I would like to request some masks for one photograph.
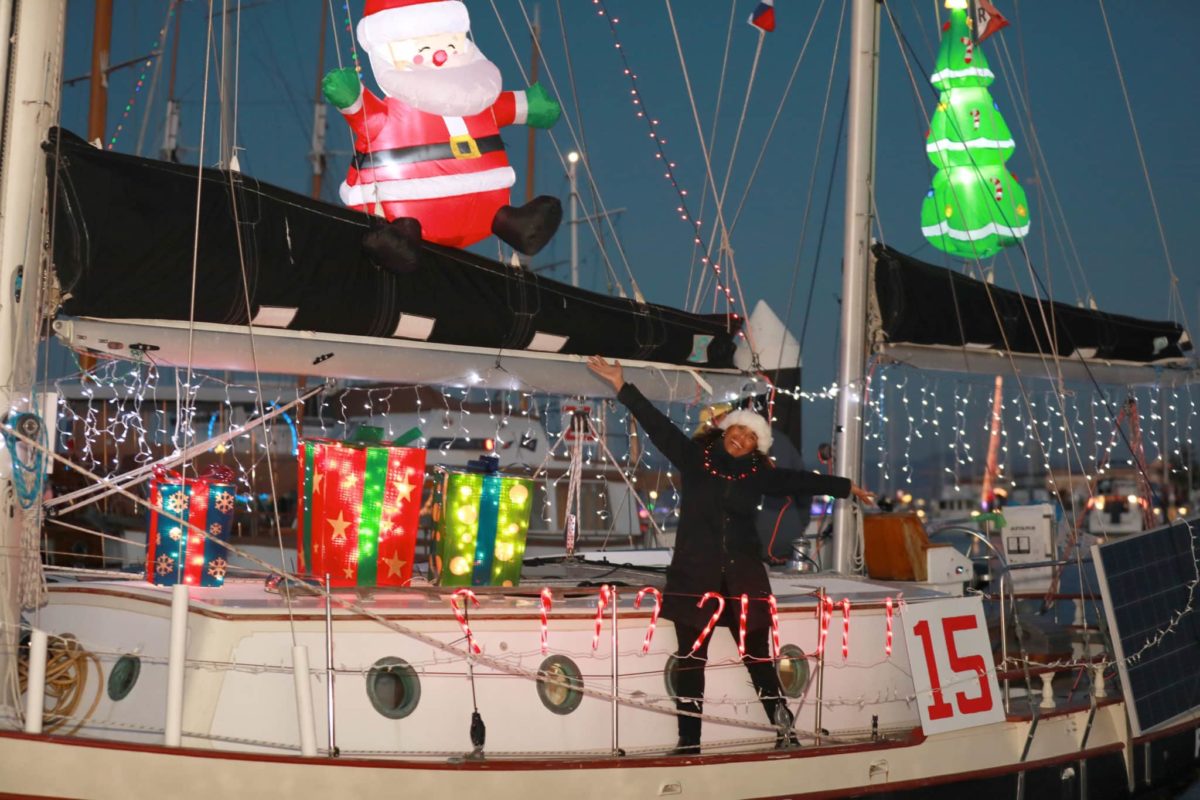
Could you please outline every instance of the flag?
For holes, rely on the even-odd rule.
[[[760,0],[752,13],[748,21],[750,25],[764,32],[772,32],[775,28],[775,21],[774,0]]]
[[[1000,14],[990,0],[975,0],[974,7],[974,15],[975,25],[974,30],[976,42],[981,42],[993,34],[1006,27],[1010,24],[1008,20]]]

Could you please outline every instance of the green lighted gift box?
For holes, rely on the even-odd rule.
[[[440,583],[444,586],[515,586],[519,584],[532,506],[532,483],[531,479],[491,472],[448,471],[441,483],[435,511],[440,539]]]

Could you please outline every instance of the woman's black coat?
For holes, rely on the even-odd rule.
[[[703,627],[716,608],[715,600],[697,608],[701,596],[709,591],[723,594],[727,600],[724,620],[737,620],[740,594],[750,596],[747,629],[754,630],[771,624],[766,598],[771,590],[755,526],[755,515],[763,495],[827,495],[842,498],[849,496],[852,483],[846,478],[775,467],[757,451],[737,460],[727,454],[719,437],[702,441],[692,440],[646,399],[634,385],[625,383],[617,398],[628,407],[660,452],[678,469],[682,479],[680,516],[674,552],[668,571],[661,616],[696,629]]]

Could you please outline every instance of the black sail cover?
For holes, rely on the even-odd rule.
[[[1193,347],[1182,325],[1168,321],[1151,321],[1041,300],[985,283],[962,274],[916,260],[883,245],[875,245],[874,289],[887,344],[937,345],[955,347],[983,345],[994,350],[1068,357],[1081,354],[1086,358],[1147,364],[1184,357]]]
[[[301,196],[237,173],[193,167],[102,151],[67,131],[53,130],[46,146],[54,197],[53,258],[64,297],[61,311],[71,316],[154,319],[245,325],[265,306],[297,310],[288,329],[392,338],[403,314],[435,319],[427,342],[523,350],[538,333],[567,338],[559,352],[731,369],[739,319],[697,314],[581,290],[465,251],[425,243],[418,268],[400,276],[373,266],[362,251],[363,233],[376,221],[357,212]],[[192,312],[193,261],[195,265],[195,308]]]

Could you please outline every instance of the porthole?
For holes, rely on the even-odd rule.
[[[388,719],[402,719],[411,714],[418,705],[421,693],[419,679],[414,669],[405,660],[395,657],[386,657],[376,661],[368,673],[366,684],[368,696],[375,710]]]
[[[798,646],[791,644],[786,644],[781,647],[777,664],[777,671],[783,693],[790,698],[798,698],[802,696],[810,678],[810,671],[808,661],[804,653]]]
[[[119,701],[127,697],[134,687],[140,674],[140,660],[137,656],[126,655],[119,658],[114,665],[109,675],[107,683],[107,695],[114,701]]]
[[[538,670],[537,692],[544,706],[555,714],[564,715],[572,713],[580,705],[583,695],[581,691],[583,684],[580,668],[569,658],[562,655],[552,655],[543,661]]]

